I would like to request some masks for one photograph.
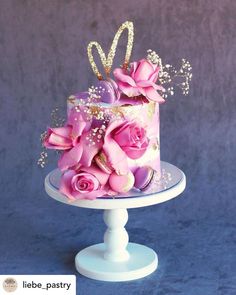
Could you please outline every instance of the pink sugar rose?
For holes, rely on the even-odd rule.
[[[67,150],[72,148],[73,146],[73,142],[71,138],[72,127],[70,126],[64,126],[66,127],[52,128],[48,128],[47,134],[44,140],[44,146],[49,149],[63,150]]]
[[[91,167],[82,167],[78,170],[68,170],[64,172],[61,178],[60,186],[59,190],[69,198],[74,200],[75,199],[94,199],[103,196],[109,192],[109,186],[106,185],[110,174],[107,174],[95,166],[92,165]]]
[[[113,71],[114,75],[116,79],[117,84],[121,92],[122,92],[129,97],[132,97],[142,95],[151,101],[155,101],[159,103],[165,102],[164,100],[160,95],[157,90],[165,91],[162,86],[155,84],[158,78],[159,68],[156,64],[153,64],[145,59],[141,60],[130,64],[130,71],[124,69],[118,68]]]
[[[60,158],[58,162],[58,167],[63,171],[74,167],[79,164],[88,167],[90,166],[93,158],[98,152],[100,148],[102,143],[97,142],[93,145],[89,145],[87,138],[92,136],[91,124],[91,120],[87,120],[84,110],[85,107],[81,106],[76,108],[71,109],[69,114],[68,119],[66,126],[57,128],[49,128],[47,135],[44,141],[44,146],[50,149],[63,150],[63,153]]]
[[[67,125],[72,126],[72,131],[71,135],[72,139],[76,139],[75,140],[90,129],[91,125],[91,120],[88,119],[86,113],[86,107],[82,106],[79,106],[72,108],[70,111],[67,122]]]
[[[75,108],[71,109],[70,113],[69,114],[67,123],[64,127],[52,128],[48,128],[47,134],[44,140],[44,146],[49,149],[64,150],[68,150],[72,148],[77,144],[78,140],[78,139],[84,132],[88,131],[91,126],[91,122],[86,120],[86,119],[83,113],[83,109],[81,106],[78,113]]]
[[[132,159],[137,159],[141,157],[145,152],[149,144],[149,140],[146,134],[146,130],[135,121],[126,121],[116,120],[111,122],[107,129],[105,134],[104,141],[103,149],[107,157],[109,162],[118,174],[128,174],[129,170],[127,159],[127,156]]]
[[[148,146],[148,139],[146,135],[146,130],[135,122],[125,122],[119,127],[115,129],[112,133],[113,138],[122,149],[127,155],[129,158],[133,159],[137,159],[141,157],[145,152]]]
[[[98,141],[94,142],[94,144],[91,144],[87,138],[93,137],[93,132],[94,131],[90,130],[87,132],[82,134],[80,138],[78,139],[78,143],[71,149],[64,152],[58,162],[58,166],[60,170],[64,171],[68,169],[73,168],[79,164],[88,167],[90,166],[95,155],[98,153],[102,146],[102,141],[98,142]]]

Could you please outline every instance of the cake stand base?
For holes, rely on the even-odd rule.
[[[176,167],[168,163],[161,162],[163,179],[160,186],[154,187],[154,191],[150,192],[140,192],[133,190],[126,195],[122,196],[98,198],[92,201],[84,199],[72,201],[60,192],[59,187],[61,173],[58,169],[53,171],[45,178],[45,188],[50,197],[66,204],[85,208],[98,209],[104,209],[103,219],[106,225],[106,230],[103,237],[104,243],[94,245],[84,249],[78,253],[75,259],[75,265],[78,272],[83,275],[90,278],[103,281],[128,281],[138,279],[147,276],[156,270],[158,263],[157,254],[151,249],[145,246],[133,243],[129,243],[129,236],[125,228],[128,218],[128,213],[127,209],[132,208],[138,208],[161,203],[167,201],[176,197],[183,192],[186,184],[186,179],[184,173]],[[166,180],[164,175],[171,175],[171,178]],[[95,225],[94,231],[97,229]]]
[[[76,255],[75,259],[75,263],[77,271],[81,274],[89,278],[105,281],[126,281],[138,279],[147,276],[156,270],[158,263],[158,258],[156,253],[151,249],[145,246],[134,243],[128,243],[127,250],[129,254],[129,258],[125,261],[115,262],[104,259],[105,249],[106,248],[104,243],[100,243],[86,248],[81,251]]]

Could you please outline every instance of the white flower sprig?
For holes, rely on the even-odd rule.
[[[159,80],[161,85],[165,88],[165,92],[162,93],[163,98],[167,98],[169,94],[170,95],[174,95],[174,86],[175,86],[179,87],[184,95],[187,95],[189,92],[190,85],[189,85],[192,78],[192,68],[190,64],[186,59],[182,59],[181,62],[181,66],[179,70],[176,70],[173,65],[167,64],[163,65],[162,60],[156,52],[150,49],[148,50],[147,51],[147,60],[154,64],[158,65],[160,67],[159,74]]]

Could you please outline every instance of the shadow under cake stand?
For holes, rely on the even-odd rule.
[[[98,209],[104,209],[104,214],[103,216],[107,229],[104,235],[104,243],[96,244],[88,247],[80,251],[75,258],[75,265],[78,272],[87,277],[98,280],[107,281],[127,281],[141,278],[150,274],[156,270],[158,263],[158,258],[156,253],[151,249],[146,246],[134,243],[130,243],[128,234],[124,226],[128,220],[128,213],[126,209],[142,207],[158,204],[174,198],[181,194],[184,190],[186,185],[186,178],[184,173],[179,169],[173,165],[166,162],[161,162],[162,172],[165,177],[157,185],[154,192],[145,192],[133,191],[125,196],[119,196],[115,198],[108,197],[100,198],[93,200],[79,200],[71,201],[58,190],[61,172],[57,169],[48,174],[45,180],[45,189],[48,195],[56,200],[66,204],[85,208]]]

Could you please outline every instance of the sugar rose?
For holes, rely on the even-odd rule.
[[[118,173],[123,174],[128,173],[129,169],[128,166],[127,157],[134,159],[138,159],[144,154],[148,147],[149,143],[149,139],[147,138],[146,131],[141,125],[134,121],[125,121],[117,120],[112,122],[111,122],[107,129],[105,134],[104,141],[103,149],[108,158],[110,164]]]
[[[49,149],[62,150],[67,150],[72,148],[73,146],[73,142],[71,138],[72,127],[70,126],[66,126],[64,127],[52,128],[48,128],[46,136],[43,143],[45,147]]]
[[[105,173],[96,167],[92,166],[90,167],[82,167],[77,170],[68,170],[64,172],[61,178],[60,189],[61,192],[71,199],[94,199],[101,196],[105,195],[108,191],[106,186],[107,180],[108,182],[109,175]]]
[[[158,78],[158,74],[160,69],[156,64],[153,64],[145,59],[139,60],[141,61],[131,63],[129,71],[124,69],[118,68],[114,70],[114,75],[116,79],[117,84],[121,92],[130,97],[139,96],[141,95],[147,98],[148,100],[153,101],[160,103],[164,102],[164,100],[158,92],[158,90],[164,91],[164,88],[162,86],[155,84]]]
[[[138,124],[135,122],[126,122],[123,124],[114,130],[113,129],[112,136],[113,138],[122,149],[127,155],[129,158],[133,159],[137,159],[141,157],[145,152],[148,146],[148,139],[146,135],[146,130]]]

